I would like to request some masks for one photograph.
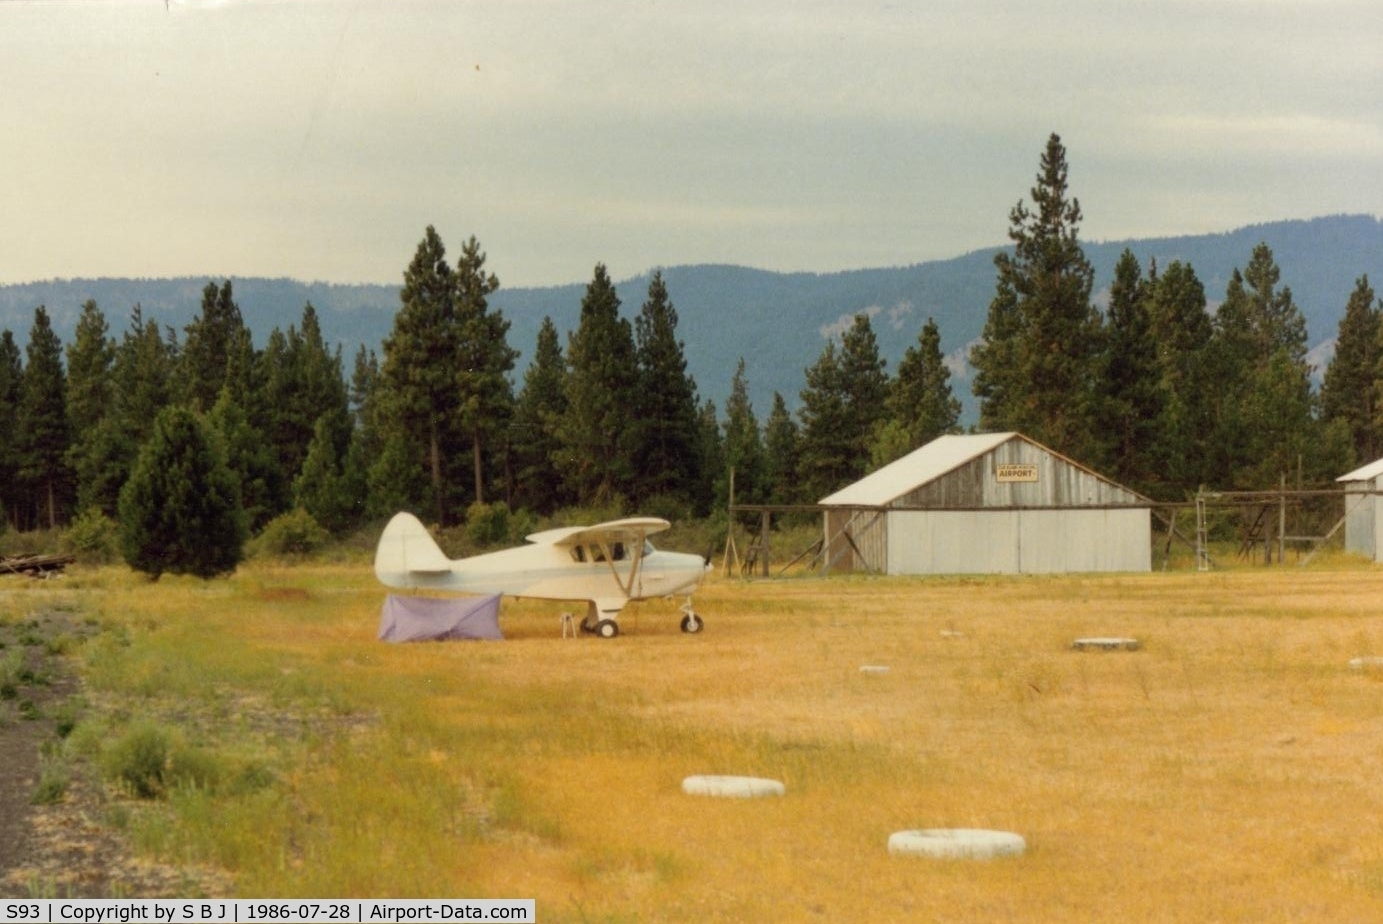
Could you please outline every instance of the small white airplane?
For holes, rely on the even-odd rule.
[[[627,602],[686,594],[680,629],[687,633],[700,632],[705,623],[692,608],[690,597],[711,565],[698,555],[656,550],[646,537],[670,528],[670,522],[657,518],[626,518],[592,526],[559,528],[528,535],[528,545],[455,560],[448,558],[415,515],[400,512],[391,519],[380,538],[375,557],[375,574],[381,583],[391,588],[447,590],[475,594],[495,594],[542,599],[587,601],[588,607],[580,628],[607,639],[619,635],[618,616]]]

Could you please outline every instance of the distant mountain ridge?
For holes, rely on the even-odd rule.
[[[824,273],[780,273],[727,265],[670,266],[660,269],[676,310],[689,368],[702,395],[722,407],[739,357],[745,357],[753,407],[762,421],[777,390],[794,409],[804,382],[804,369],[816,361],[828,337],[837,335],[857,312],[868,311],[891,372],[928,317],[935,317],[954,370],[953,387],[973,419],[973,402],[963,356],[982,333],[995,282],[994,248],[909,266]],[[1254,246],[1265,241],[1272,248],[1282,279],[1304,314],[1319,363],[1328,360],[1341,314],[1358,277],[1366,274],[1383,289],[1383,222],[1369,215],[1343,215],[1254,225],[1222,233],[1082,244],[1096,272],[1097,302],[1106,294],[1119,256],[1128,248],[1147,270],[1179,260],[1194,267],[1213,306],[1221,300],[1233,269],[1246,267]],[[213,275],[203,278],[153,279],[73,279],[0,286],[0,329],[10,329],[22,347],[37,306],[44,305],[63,344],[69,343],[83,302],[95,298],[118,340],[136,303],[146,318],[181,331],[198,313],[205,284],[225,278]],[[277,279],[231,277],[236,300],[260,347],[272,329],[298,324],[305,303],[316,307],[326,338],[341,345],[347,373],[359,344],[380,352],[398,306],[399,285],[344,285]],[[514,379],[519,388],[543,317],[550,315],[560,331],[571,331],[578,322],[585,280],[558,287],[500,289],[490,299],[511,323],[509,344],[521,353]],[[652,270],[617,283],[625,317],[635,318],[645,298]],[[400,275],[409,255],[400,255]],[[503,282],[503,266],[492,265]]]

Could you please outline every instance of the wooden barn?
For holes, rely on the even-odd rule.
[[[1383,498],[1378,492],[1383,491],[1383,458],[1335,479],[1345,488],[1345,549],[1349,552],[1363,555],[1374,561],[1380,561],[1380,552],[1383,548],[1383,510],[1380,506]]]
[[[1006,433],[943,436],[820,501],[824,513],[824,554],[828,569],[896,574],[1135,572],[1151,569],[1151,501],[1020,434]]]

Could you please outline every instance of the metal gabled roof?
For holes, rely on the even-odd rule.
[[[1379,459],[1337,478],[1336,482],[1351,482],[1372,481],[1383,474],[1383,459]]]
[[[965,435],[944,435],[823,499],[819,503],[825,506],[851,506],[874,507],[885,506],[899,497],[935,480],[1021,434],[1014,432]]]

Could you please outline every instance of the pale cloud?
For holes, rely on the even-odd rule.
[[[76,275],[262,274],[349,281],[395,280],[428,223],[452,241],[476,234],[507,285],[581,281],[598,260],[619,276],[661,265],[727,261],[776,270],[832,270],[943,258],[1004,242],[1009,208],[1028,194],[1048,132],[1064,137],[1087,240],[1217,230],[1251,222],[1345,211],[1383,214],[1383,55],[1383,4],[1359,1],[1159,0],[1134,4],[1089,0],[939,0],[923,4],[829,0],[591,0],[175,0],[111,0],[99,3],[0,2],[0,77],[8,124],[0,139],[7,221],[0,224],[0,281]]]

